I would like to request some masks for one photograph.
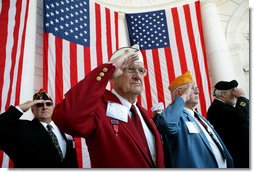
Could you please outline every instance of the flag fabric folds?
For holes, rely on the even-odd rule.
[[[0,103],[0,112],[4,112],[11,105],[18,105],[20,101],[20,94],[22,78],[22,73],[24,54],[25,38],[26,32],[27,20],[29,5],[29,0],[2,0],[0,3],[0,27],[1,25],[0,34],[1,37],[0,42]],[[13,167],[12,163],[6,154],[0,151],[0,167]]]
[[[43,37],[44,43],[43,52],[44,56],[43,63],[43,87],[46,88],[52,97],[56,104],[62,101],[65,93],[79,81],[83,79],[87,73],[99,65],[108,61],[113,52],[118,49],[118,13],[102,6],[96,3],[92,0],[63,0],[59,1],[51,0],[44,0],[44,30]],[[83,152],[87,150],[84,140],[76,139],[76,143],[78,155],[79,165],[81,167],[89,167],[89,163],[85,159],[87,153]]]
[[[162,101],[167,106],[171,101],[171,97],[168,88],[170,82],[176,77],[182,74],[188,70],[191,72],[194,80],[199,88],[200,96],[199,95],[200,103],[197,109],[204,115],[206,115],[206,111],[211,103],[211,98],[210,83],[205,48],[202,26],[200,4],[200,0],[192,3],[170,9],[138,13],[126,14],[127,25],[131,44],[139,44],[144,58],[145,65],[148,70],[148,74],[145,80],[145,91],[141,97],[141,104],[149,109],[155,104]]]

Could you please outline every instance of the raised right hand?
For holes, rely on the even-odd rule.
[[[24,111],[22,112],[24,112],[28,111],[32,106],[38,103],[43,103],[43,100],[30,100],[18,106]]]

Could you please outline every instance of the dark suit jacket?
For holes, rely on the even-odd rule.
[[[215,99],[209,108],[207,114],[207,118],[211,123],[219,134],[224,142],[233,158],[235,167],[240,168],[249,168],[249,99],[242,97],[238,98],[235,108],[232,106]]]
[[[140,139],[135,128],[130,119],[129,118],[127,123],[113,118],[106,115],[107,103],[110,102],[121,104],[120,100],[113,94],[109,91],[105,89],[108,82],[115,70],[115,67],[110,64],[103,64],[91,72],[81,81],[65,95],[63,102],[56,106],[52,117],[54,121],[60,129],[69,134],[80,137],[85,137],[90,155],[91,163],[92,167],[97,168],[145,168],[164,167],[164,160],[162,143],[159,132],[157,131],[156,127],[151,118],[151,115],[145,109],[138,105],[141,113],[147,125],[150,129],[155,138],[156,163],[154,164],[151,158],[143,147]],[[103,77],[98,78],[98,74]],[[104,72],[104,76],[100,74]]]
[[[67,143],[66,155],[62,164],[59,160],[59,156],[55,147],[48,133],[41,123],[35,118],[31,121],[25,120],[19,120],[22,114],[19,110],[12,106],[6,111],[6,112],[0,115],[0,149],[4,151],[11,159],[14,163],[14,167],[19,168],[52,168],[73,167],[77,167],[76,151],[73,147],[73,140],[67,140],[65,135],[63,135]]]

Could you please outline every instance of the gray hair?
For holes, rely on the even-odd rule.
[[[222,90],[214,89],[213,96],[217,98],[223,95],[222,94],[223,92],[227,92],[230,90]]]

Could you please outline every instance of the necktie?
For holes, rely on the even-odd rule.
[[[49,123],[47,126],[48,132],[51,138],[54,145],[55,146],[60,157],[60,160],[62,163],[63,159],[63,155],[60,147],[56,136],[53,132],[52,129],[53,128]]]
[[[211,137],[218,148],[220,150],[221,154],[225,160],[225,157],[223,149],[219,143],[219,142],[215,137],[208,127],[198,115],[194,110],[194,115],[195,117],[205,129],[207,132]]]
[[[132,118],[131,118],[134,125],[137,131],[142,142],[145,149],[150,155],[150,153],[147,142],[144,131],[142,126],[141,121],[138,114],[137,115],[136,107],[135,109],[134,105],[132,105],[130,110],[132,113]]]

